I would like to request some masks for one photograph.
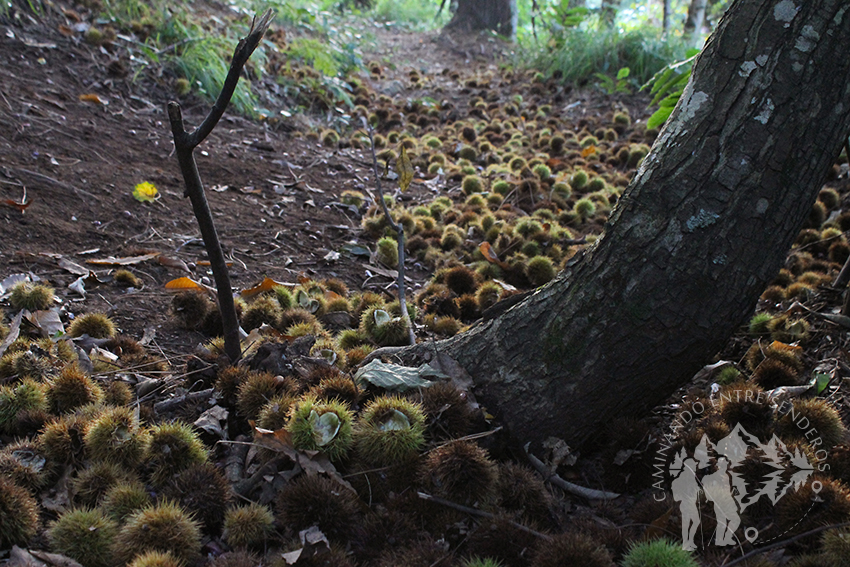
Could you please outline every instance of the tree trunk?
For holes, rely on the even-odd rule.
[[[516,0],[458,0],[457,8],[451,21],[446,25],[447,29],[463,32],[483,30],[491,30],[508,37],[513,37],[516,30],[517,16]]]
[[[707,3],[707,0],[691,0],[684,28],[684,33],[686,37],[692,37],[700,33],[704,23]]]
[[[850,58],[834,55],[850,52],[850,13],[845,0],[736,0],[695,63],[692,81],[612,215],[602,237],[568,265],[559,277],[495,319],[479,323],[468,332],[429,346],[455,359],[472,376],[474,396],[520,440],[538,442],[552,435],[573,445],[585,441],[616,416],[639,415],[665,399],[716,354],[739,324],[750,315],[761,291],[777,273],[850,129]],[[421,345],[410,355],[427,351],[429,345]]]
[[[600,17],[602,22],[607,25],[613,25],[616,17],[618,2],[617,0],[601,0]]]
[[[670,27],[671,7],[671,0],[663,0],[663,7],[662,28],[663,34],[666,35],[669,31]]]

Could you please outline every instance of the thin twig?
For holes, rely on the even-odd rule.
[[[776,542],[772,544],[753,550],[734,560],[728,563],[723,563],[721,567],[730,567],[745,561],[751,557],[759,555],[772,549],[785,546],[798,540],[827,530],[841,528],[850,526],[850,522],[829,525],[819,527],[790,538]]]
[[[618,498],[620,495],[616,493],[592,489],[580,486],[565,480],[558,475],[549,471],[544,463],[533,455],[528,450],[528,443],[524,448],[527,456],[530,462],[544,478],[544,480],[568,492],[588,499],[600,500],[609,500]]]
[[[481,510],[464,506],[423,492],[418,492],[418,498],[428,501],[460,511],[470,515],[490,519],[494,519],[498,518],[494,514]],[[506,520],[511,526],[545,540],[550,540],[553,538],[550,535],[539,532],[521,524],[508,519]]]
[[[214,394],[214,388],[210,388],[205,390],[190,393],[171,399],[159,402],[154,405],[154,410],[158,413],[166,412],[187,402],[200,402],[209,399]]]
[[[373,135],[373,130],[371,126],[363,116],[362,118],[363,124],[367,131],[369,138],[377,191],[379,200],[386,219],[391,228],[397,233],[398,261],[398,271],[397,284],[401,316],[407,327],[409,344],[416,344],[415,336],[407,308],[406,300],[404,266],[405,256],[405,239],[404,228],[402,224],[394,222],[385,202],[380,182],[380,175],[378,167]]]

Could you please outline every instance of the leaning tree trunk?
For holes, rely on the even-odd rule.
[[[704,23],[707,3],[707,0],[691,0],[686,19],[684,29],[684,33],[686,37],[692,37],[700,33]]]
[[[457,8],[451,21],[446,25],[446,29],[462,32],[485,30],[491,30],[508,37],[513,37],[516,30],[517,16],[516,0],[458,0]]]
[[[615,209],[602,237],[569,265],[558,278],[497,318],[431,347],[453,358],[472,376],[475,396],[521,440],[538,442],[552,435],[574,445],[588,439],[614,416],[637,415],[654,406],[694,375],[724,344],[736,327],[751,313],[759,295],[778,270],[850,128],[850,57],[835,57],[850,52],[850,11],[845,0],[736,0],[695,63],[693,77],[671,117]]]

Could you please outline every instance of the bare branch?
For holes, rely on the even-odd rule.
[[[259,20],[254,22],[248,35],[239,42],[235,50],[229,71],[217,100],[200,126],[190,134],[185,131],[181,108],[177,102],[170,102],[167,109],[175,144],[175,150],[186,187],[185,195],[190,198],[198,222],[214,276],[222,321],[226,355],[235,363],[241,356],[239,328],[227,266],[194,157],[193,151],[212,131],[222,116],[234,93],[243,67],[254,51],[271,23],[274,13],[270,8]]]

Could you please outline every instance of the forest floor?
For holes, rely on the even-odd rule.
[[[173,295],[164,284],[182,276],[212,285],[191,203],[185,197],[164,105],[175,97],[170,82],[145,73],[135,79],[118,45],[107,48],[88,45],[79,33],[65,33],[72,21],[53,12],[38,23],[0,25],[0,279],[21,274],[55,287],[58,310],[65,325],[82,313],[105,312],[120,330],[168,362],[168,376],[180,376],[209,336],[183,326],[171,313]],[[372,153],[348,144],[325,144],[320,136],[326,116],[319,114],[254,121],[229,112],[195,154],[236,291],[249,289],[267,278],[295,286],[308,280],[340,279],[353,294],[371,290],[389,297],[395,292],[393,271],[375,261],[375,236],[362,228],[363,209],[343,202],[343,191],[373,192]],[[506,68],[512,46],[489,36],[418,33],[376,26],[365,59],[379,68],[358,78],[377,106],[387,96],[397,110],[419,111],[409,101],[436,101],[440,121],[483,118],[487,105],[518,105],[517,94],[542,124],[550,113],[561,129],[581,133],[611,126],[614,113],[627,113],[631,121],[622,138],[630,137],[625,160],[594,163],[578,145],[573,157],[621,191],[635,170],[628,153],[653,140],[642,125],[649,114],[645,95],[606,94],[598,89],[573,89]],[[618,431],[602,435],[578,462],[553,445],[548,458],[560,475],[580,484],[627,494],[613,503],[589,502],[552,489],[556,503],[546,520],[528,523],[542,531],[563,532],[573,521],[606,544],[615,557],[624,554],[630,541],[662,534],[677,541],[680,527],[677,509],[670,501],[652,505],[653,460],[659,442],[687,388],[643,421],[617,421]],[[790,257],[780,296],[759,305],[784,319],[772,323],[773,338],[808,343],[784,361],[802,376],[825,375],[830,382],[824,391],[846,421],[850,408],[844,403],[843,376],[850,376],[844,331],[793,306],[798,299],[814,310],[834,313],[840,308],[840,295],[827,287],[843,260],[844,251],[829,247],[841,234],[823,235],[822,222],[838,223],[847,201],[848,177],[846,167],[837,167],[829,186],[838,191],[838,203],[827,203],[822,220],[811,222],[805,247]],[[458,517],[449,515],[454,528],[436,561],[458,564],[472,552],[494,556],[507,565],[527,565],[533,547],[505,550],[494,542],[499,537],[482,535]],[[428,173],[428,164],[423,162],[408,193],[391,192],[409,211],[445,195],[462,204],[461,176]],[[456,258],[415,256],[406,263],[411,298],[428,286],[437,268],[473,258],[458,251]],[[555,216],[569,231],[570,241],[599,234],[605,221],[603,202],[615,201],[619,192],[607,189],[607,197],[594,197],[600,215]],[[719,356],[744,370],[755,337],[743,330]],[[191,94],[180,101],[187,125],[199,125],[210,105]],[[161,197],[151,204],[135,200],[132,190],[143,181],[155,185]],[[397,560],[385,540],[364,563],[388,565]],[[112,278],[117,268],[127,268],[140,279],[140,285],[122,288]],[[697,400],[714,375],[705,375],[688,385]],[[215,537],[206,539],[205,553],[216,555],[225,545]],[[713,551],[703,555],[704,562],[713,566],[729,556]],[[169,385],[150,404],[184,392]],[[435,334],[417,318],[417,336],[423,340]],[[528,280],[518,275],[504,287],[530,287]],[[42,529],[57,515],[56,507],[43,511]],[[41,528],[32,548],[50,548]],[[579,247],[565,244],[553,257],[572,255]],[[421,134],[436,128],[421,111]],[[777,565],[800,549],[772,555]],[[465,143],[460,131],[442,147]],[[566,158],[546,161],[555,173]],[[85,293],[69,287],[82,276]],[[47,487],[42,491],[53,499],[61,488]],[[792,323],[799,318],[809,319],[805,331]],[[197,418],[201,411],[196,407],[180,416]],[[13,314],[5,301],[7,326]],[[358,548],[351,544],[348,561]]]

